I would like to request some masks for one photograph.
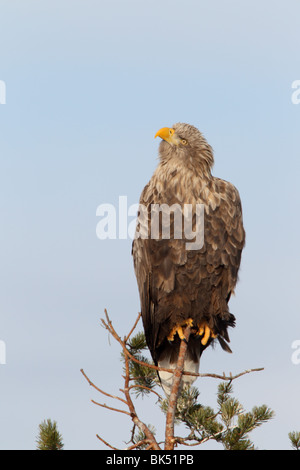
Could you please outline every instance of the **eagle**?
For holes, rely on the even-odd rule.
[[[228,303],[237,283],[242,251],[245,244],[245,233],[239,192],[233,184],[212,175],[214,160],[213,150],[201,132],[191,124],[178,123],[170,127],[161,128],[154,136],[162,139],[159,145],[159,163],[150,181],[144,188],[140,197],[135,236],[132,245],[133,262],[140,298],[142,318],[146,341],[155,365],[161,368],[173,370],[176,366],[181,341],[184,337],[184,329],[188,324],[191,329],[183,371],[198,373],[201,355],[205,349],[217,341],[225,351],[230,352],[228,328],[235,326],[235,317],[229,310]],[[173,373],[159,370],[158,375],[167,396],[171,392]],[[194,382],[195,376],[183,374],[182,385],[187,386]]]

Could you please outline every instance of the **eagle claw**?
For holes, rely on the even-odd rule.
[[[197,331],[194,330],[196,335],[202,336],[201,341],[202,346],[206,346],[210,338],[213,339],[217,338],[218,335],[205,323],[201,323],[198,327]],[[179,338],[187,343],[184,332],[184,328],[187,326],[192,327],[193,325],[193,321],[190,317],[189,319],[184,322],[184,323],[176,325],[177,326],[173,327],[170,333],[167,338],[170,343],[174,341],[175,335],[178,334]]]
[[[215,339],[217,336],[211,328],[206,324],[201,324],[198,328],[197,335],[202,336],[201,343],[204,346],[206,346],[210,338]]]
[[[186,320],[183,324],[176,325],[171,331],[167,338],[169,342],[172,342],[173,341],[176,334],[177,333],[180,339],[186,342],[187,343],[184,332],[184,328],[187,326],[192,327],[193,323],[193,320],[189,318],[190,319]]]

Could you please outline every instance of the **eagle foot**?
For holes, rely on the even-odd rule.
[[[202,324],[198,325],[197,335],[202,336],[201,343],[204,346],[206,346],[210,338],[214,339],[217,338],[218,335],[214,333],[214,331],[205,323],[200,323]]]
[[[184,333],[184,328],[187,326],[192,327],[193,325],[193,320],[190,318],[184,322],[180,324],[176,325],[172,329],[170,333],[167,338],[169,342],[170,341],[174,341],[174,338],[176,334],[177,333],[180,339],[186,341]]]
[[[201,345],[206,346],[210,338],[213,339],[217,338],[218,335],[204,322],[203,322],[194,329],[194,334],[201,336]],[[175,325],[172,329],[170,333],[167,338],[170,342],[174,341],[175,336],[177,333],[180,339],[186,341],[184,333],[184,329],[186,326],[193,327],[193,320],[190,318],[184,322],[180,324]]]

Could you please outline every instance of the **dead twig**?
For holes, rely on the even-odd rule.
[[[108,406],[109,405],[99,403],[94,400],[92,400],[90,401],[98,406],[114,411],[125,414],[129,416],[131,416],[132,415],[128,412],[124,410],[119,409]]]
[[[102,394],[106,396],[111,398],[116,399],[124,403],[125,404],[127,404],[127,402],[123,399],[117,396],[113,395],[110,394],[97,387],[87,376],[83,370],[82,368],[80,371],[88,382],[90,386],[92,386],[96,390]]]
[[[96,433],[96,437],[108,447],[114,450],[121,450],[114,447],[108,443],[102,438],[97,434]]]
[[[132,333],[135,329],[141,317],[141,313],[139,313],[137,318],[132,328],[127,336],[125,337],[124,342],[127,343],[127,342],[130,337]]]
[[[124,389],[120,390],[125,396],[125,400],[117,396],[105,392],[94,384],[87,376],[81,368],[81,372],[90,385],[102,394],[111,398],[121,401],[128,407],[129,411],[127,411],[111,407],[105,404],[102,404],[92,400],[91,401],[98,406],[130,416],[133,422],[146,437],[146,440],[148,444],[148,448],[155,450],[161,450],[151,430],[138,417],[130,395],[131,386],[129,385],[130,377],[129,358],[127,352],[126,342],[134,330],[141,316],[139,315],[133,327],[127,336],[123,340],[119,337],[110,320],[106,310],[105,309],[106,323],[102,318],[102,322],[105,327],[119,343],[123,350],[125,362],[125,374],[124,379],[125,383]],[[107,445],[112,448],[115,448],[110,445],[97,435],[98,438]]]
[[[160,448],[156,441],[155,437],[151,431],[138,417],[133,403],[130,394],[129,380],[130,376],[129,371],[129,362],[128,355],[124,354],[125,360],[125,372],[126,370],[125,383],[124,392],[126,399],[128,408],[129,408],[132,421],[145,435],[150,442],[151,446],[154,450],[160,450]],[[122,346],[125,353],[126,346],[124,342]]]

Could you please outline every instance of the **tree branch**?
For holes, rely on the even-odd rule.
[[[108,447],[114,450],[120,450],[114,447],[108,443],[97,434],[96,433],[96,437]]]
[[[128,355],[124,354],[125,358],[125,368],[126,372],[124,393],[126,398],[127,403],[133,423],[137,425],[140,430],[144,433],[151,444],[154,450],[160,450],[160,449],[153,434],[150,430],[138,417],[130,395],[129,378],[130,377],[129,372],[129,362]],[[125,353],[126,347],[126,343],[125,345],[124,341],[122,345],[124,353]]]
[[[125,337],[124,342],[127,343],[127,342],[130,337],[132,333],[136,327],[141,317],[141,313],[139,313],[134,325],[133,326],[128,335]]]
[[[138,417],[130,395],[130,389],[133,388],[129,386],[130,379],[129,358],[127,351],[126,342],[135,328],[141,315],[139,315],[133,327],[124,339],[124,341],[119,337],[114,328],[105,308],[106,323],[102,318],[101,321],[105,327],[119,343],[123,350],[125,361],[125,385],[123,390],[121,390],[125,396],[125,400],[120,398],[120,397],[109,394],[94,385],[81,368],[81,372],[91,386],[101,393],[111,398],[121,401],[128,406],[129,412],[122,410],[110,407],[105,404],[101,404],[93,400],[91,401],[95,404],[113,411],[116,411],[130,416],[133,422],[145,435],[147,439],[148,447],[154,450],[161,450],[153,434],[150,430]],[[98,438],[107,445],[108,445],[104,440],[97,435]]]
[[[109,405],[99,403],[94,400],[91,400],[91,402],[101,407],[114,411],[125,414],[129,416],[131,416],[132,415],[128,412],[124,410],[119,409],[111,407],[107,406]]]
[[[129,387],[129,391],[130,390],[134,388],[144,389],[150,392],[155,394],[160,400],[162,399],[161,395],[154,390],[148,387],[141,385],[132,385]],[[134,378],[135,380],[137,379],[135,378]],[[124,390],[119,390],[122,391]]]
[[[80,371],[88,382],[90,386],[91,386],[97,390],[97,391],[106,396],[111,398],[116,399],[124,403],[125,404],[127,404],[127,402],[123,399],[117,396],[113,395],[110,394],[97,387],[87,376],[83,370],[82,368]]]
[[[173,450],[175,445],[174,434],[174,428],[175,414],[177,406],[177,402],[180,391],[181,380],[182,378],[185,358],[187,350],[188,342],[191,330],[189,326],[187,326],[184,331],[185,339],[181,340],[177,364],[173,376],[173,382],[171,391],[166,419],[165,442],[165,450]]]

